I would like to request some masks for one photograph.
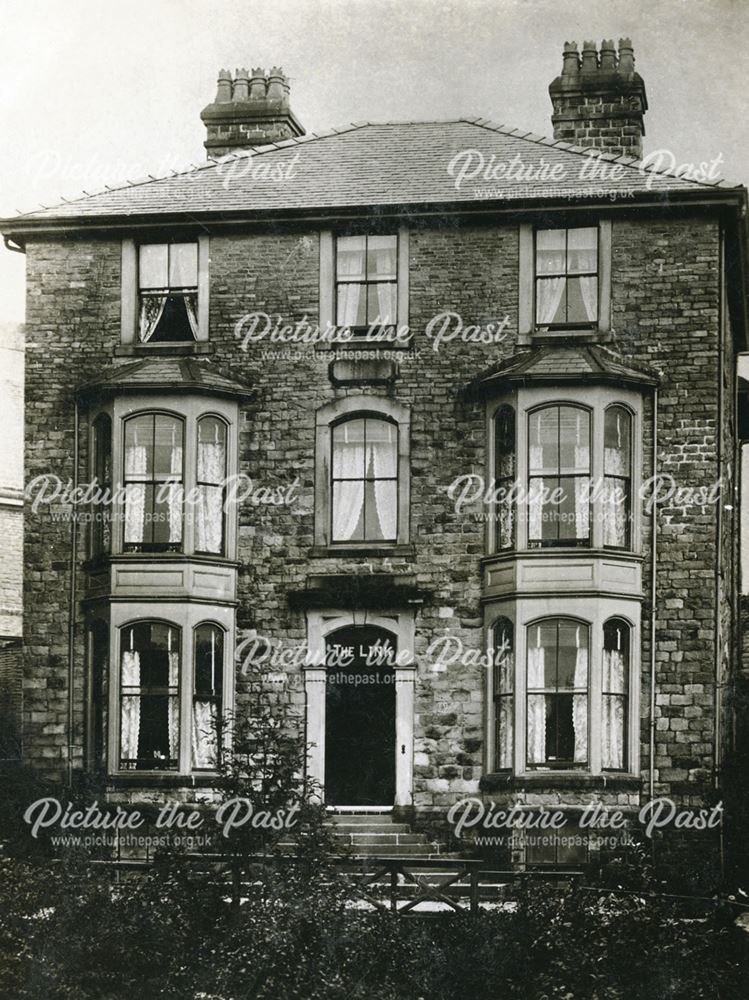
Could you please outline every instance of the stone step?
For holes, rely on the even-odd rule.
[[[388,826],[394,824],[392,813],[330,813],[326,818],[326,822],[336,825],[340,824],[351,825],[383,825]]]
[[[411,832],[410,826],[405,823],[374,823],[370,824],[354,823],[345,823],[325,824],[332,830],[336,836],[346,834],[357,834],[370,831],[377,834],[398,833],[406,833]]]
[[[420,844],[427,845],[427,841],[423,834],[416,834],[409,831],[387,832],[373,831],[339,833],[334,834],[336,841],[349,844],[353,846],[371,846],[385,849],[388,844]]]

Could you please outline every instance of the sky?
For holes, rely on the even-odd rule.
[[[201,109],[213,100],[218,69],[282,66],[291,81],[291,107],[309,133],[358,121],[429,120],[475,115],[550,136],[549,84],[560,72],[563,42],[630,37],[649,99],[644,150],[669,149],[677,164],[719,160],[721,172],[730,183],[749,183],[749,139],[746,126],[746,53],[749,49],[749,4],[741,0],[355,0],[118,0],[0,0],[0,34],[3,54],[0,81],[0,217],[150,174],[159,175],[204,159]],[[0,324],[24,321],[24,258],[0,246]]]

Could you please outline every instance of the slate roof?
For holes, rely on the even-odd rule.
[[[373,206],[391,204],[405,205],[568,198],[608,198],[612,191],[625,200],[630,192],[657,194],[709,191],[721,186],[721,182],[696,182],[646,170],[630,157],[604,154],[603,161],[624,166],[618,179],[590,180],[580,176],[580,169],[588,163],[590,150],[477,118],[442,122],[360,123],[319,135],[313,134],[237,154],[162,178],[147,178],[0,222],[5,233],[20,225],[78,219],[94,221],[108,217],[190,213],[245,213]],[[485,167],[518,159],[513,179],[465,178],[456,190],[456,165],[451,176],[447,168],[455,155],[472,149],[482,154]],[[556,168],[557,180],[547,178],[552,168]],[[288,170],[286,180],[277,177]],[[475,153],[474,165],[482,162]]]
[[[160,392],[194,392],[238,398],[249,398],[253,392],[248,385],[226,377],[215,369],[209,362],[192,358],[165,358],[146,358],[135,362],[106,369],[99,378],[80,385],[77,392],[81,398],[101,397],[116,393],[156,390]]]
[[[597,345],[544,344],[516,354],[480,375],[471,385],[477,389],[503,382],[541,382],[558,383],[568,381],[588,381],[622,383],[633,383],[639,385],[655,385],[661,380],[655,371],[643,365],[634,366],[615,353]]]

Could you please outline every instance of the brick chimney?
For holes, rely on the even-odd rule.
[[[246,69],[237,69],[233,78],[229,70],[219,71],[216,99],[201,112],[201,117],[208,134],[204,144],[208,158],[218,158],[230,152],[280,141],[305,134],[304,129],[291,110],[289,104],[289,83],[281,68],[275,67],[266,75],[263,69],[253,69],[250,75]]]
[[[553,107],[552,121],[555,139],[603,152],[640,158],[642,154],[642,138],[645,133],[643,118],[648,106],[643,79],[634,70],[634,56],[631,39],[620,39],[618,54],[612,41],[603,40],[599,53],[594,42],[584,42],[581,59],[575,42],[564,42],[562,73],[550,84],[549,91]]]

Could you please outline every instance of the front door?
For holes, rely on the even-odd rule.
[[[325,794],[327,805],[352,806],[380,806],[393,804],[395,791],[395,671],[393,667],[397,650],[396,638],[384,629],[370,626],[348,626],[329,635],[326,641],[327,682],[326,687]]]

